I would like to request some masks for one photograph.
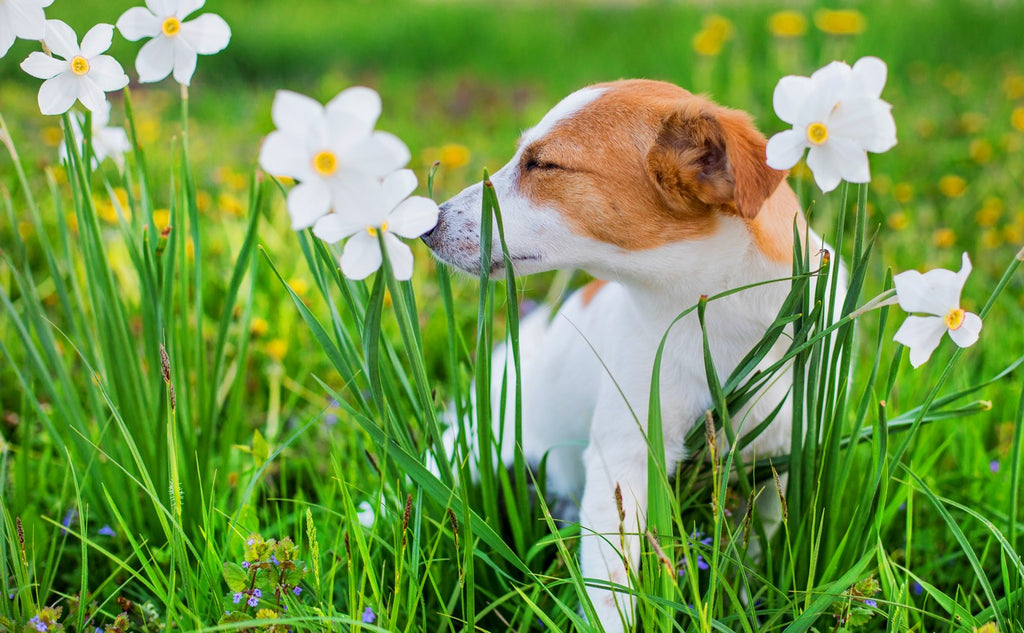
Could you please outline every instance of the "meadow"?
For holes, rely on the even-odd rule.
[[[379,126],[407,142],[421,189],[440,202],[504,164],[519,135],[564,95],[588,83],[627,77],[662,78],[751,113],[766,136],[786,128],[772,111],[772,90],[784,74],[807,75],[833,59],[883,58],[890,68],[883,98],[892,104],[900,142],[888,153],[871,156],[872,182],[823,195],[803,163],[790,176],[816,230],[839,247],[857,282],[858,307],[891,287],[894,272],[958,267],[964,251],[974,264],[962,305],[985,316],[981,340],[964,351],[945,341],[927,364],[914,370],[892,337],[903,316],[894,306],[868,311],[853,325],[832,323],[806,285],[811,255],[794,274],[794,357],[800,365],[805,419],[789,455],[744,465],[731,453],[710,453],[701,427],[690,437],[696,457],[658,487],[637,588],[642,631],[1024,631],[1022,456],[1024,428],[1024,275],[1018,268],[1024,246],[1024,6],[1014,3],[861,1],[852,12],[831,13],[818,4],[512,3],[223,0],[206,5],[232,25],[232,43],[218,55],[202,56],[186,102],[171,79],[112,95],[114,124],[129,127],[133,147],[122,171],[109,159],[92,171],[80,156],[58,159],[68,118],[41,115],[35,101],[39,83],[17,66],[38,44],[18,40],[0,67],[0,430],[0,631],[318,630],[415,631],[595,630],[575,554],[580,526],[554,522],[541,498],[520,494],[530,476],[521,460],[506,471],[484,461],[473,479],[465,446],[441,459],[437,440],[446,409],[465,424],[471,392],[494,372],[487,350],[514,334],[530,303],[559,300],[589,279],[582,273],[549,273],[509,282],[478,279],[442,268],[416,243],[414,279],[400,283],[383,271],[361,283],[340,275],[337,250],[290,226],[282,185],[256,166],[276,89],[292,89],[325,102],[350,85],[370,85],[384,100]],[[751,493],[776,494],[772,470],[790,473],[786,522],[757,559],[747,555],[748,533],[763,533],[760,520],[739,510]],[[113,23],[133,1],[57,0],[46,11],[83,33],[97,21]],[[713,377],[717,422],[724,427],[754,376]],[[116,36],[111,51],[133,78],[137,44]],[[436,478],[425,466],[430,456],[452,464]],[[494,411],[476,411],[483,427]]]

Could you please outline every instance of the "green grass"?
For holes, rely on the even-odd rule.
[[[811,27],[803,38],[777,42],[764,27],[770,7],[725,7],[735,34],[718,57],[700,59],[690,43],[706,10],[658,2],[640,7],[261,1],[210,3],[234,27],[232,44],[222,55],[201,59],[189,102],[187,153],[176,86],[132,87],[136,147],[123,179],[109,163],[88,175],[83,164],[55,168],[59,121],[34,111],[37,83],[15,66],[34,46],[22,41],[0,62],[0,107],[21,162],[0,154],[0,631],[22,629],[46,605],[59,605],[68,631],[110,627],[123,610],[135,630],[214,628],[228,609],[231,620],[248,618],[230,596],[260,586],[274,620],[225,625],[303,630],[374,629],[360,622],[371,607],[380,631],[578,630],[584,582],[574,558],[578,528],[555,525],[542,505],[515,494],[529,478],[522,463],[509,471],[480,464],[481,480],[472,484],[463,445],[439,481],[423,468],[423,456],[437,446],[437,419],[451,402],[464,420],[473,385],[487,385],[487,350],[516,328],[518,300],[554,297],[580,276],[541,275],[517,283],[487,283],[435,269],[421,245],[412,283],[397,283],[380,274],[366,284],[342,279],[332,253],[309,235],[291,233],[279,189],[253,171],[260,138],[271,129],[270,101],[278,88],[296,89],[326,100],[353,82],[373,85],[383,94],[384,113],[378,126],[406,139],[423,184],[434,152],[447,142],[466,145],[470,164],[438,171],[433,190],[440,201],[510,156],[518,134],[560,97],[585,83],[634,75],[666,79],[753,113],[768,134],[783,128],[770,110],[776,79],[787,73],[807,74],[835,56],[849,60],[872,53],[890,64],[885,98],[893,103],[900,143],[889,154],[872,157],[873,180],[858,214],[856,189],[824,196],[799,172],[792,179],[810,210],[812,226],[834,242],[845,231],[843,258],[863,276],[862,302],[886,288],[887,271],[956,266],[965,249],[976,268],[965,290],[965,307],[979,312],[1024,243],[1024,9],[957,2],[862,4],[868,30],[854,38],[832,38]],[[644,630],[839,631],[834,614],[864,618],[861,630],[967,631],[997,621],[1002,632],[1024,627],[1024,570],[1020,562],[1024,397],[1020,370],[1000,374],[1024,354],[1024,279],[1018,270],[987,314],[981,342],[964,353],[945,343],[925,367],[914,371],[890,341],[902,315],[886,308],[862,318],[855,337],[837,328],[840,370],[821,361],[821,346],[796,349],[821,438],[812,424],[777,468],[791,468],[788,524],[771,543],[762,562],[744,558],[739,512],[753,479],[729,482],[723,473],[741,464],[728,452],[709,465],[688,464],[655,496],[659,545],[646,552],[639,582]],[[99,20],[113,22],[132,2],[61,2],[48,9],[80,31]],[[298,544],[278,550],[291,567],[242,571],[250,533]],[[717,376],[720,414],[743,395],[743,376]],[[826,327],[823,312],[800,311],[807,338]],[[107,189],[123,188],[131,216],[112,214]],[[847,393],[831,389],[827,371],[854,372]],[[113,50],[129,71],[136,45],[117,40]],[[357,510],[364,502],[377,511],[372,529],[360,526]],[[155,227],[166,209],[173,229],[165,240]],[[270,599],[276,581],[304,590]],[[874,237],[869,259],[854,236]],[[115,121],[124,121],[122,99],[115,96]],[[161,350],[167,350],[168,376],[161,375]]]

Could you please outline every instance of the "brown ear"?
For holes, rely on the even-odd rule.
[[[768,167],[765,154],[766,141],[744,113],[698,103],[688,103],[668,117],[647,157],[648,169],[662,196],[670,206],[682,210],[701,204],[731,211],[749,219],[754,218],[767,198],[774,192],[786,174]]]

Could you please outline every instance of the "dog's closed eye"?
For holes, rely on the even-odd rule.
[[[527,172],[540,171],[545,171],[562,170],[566,168],[558,163],[543,159],[537,151],[529,150],[523,154],[522,165],[523,170]]]

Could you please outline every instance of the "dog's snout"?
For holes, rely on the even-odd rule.
[[[449,201],[439,205],[439,213],[437,221],[433,227],[419,237],[432,251],[437,245],[437,238],[442,232],[442,226],[444,222],[444,218],[449,209]]]

